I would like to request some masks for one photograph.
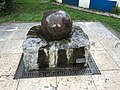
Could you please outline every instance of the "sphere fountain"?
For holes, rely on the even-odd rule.
[[[26,39],[24,40],[23,47],[23,59],[25,67],[25,71],[39,70],[44,69],[53,69],[60,68],[58,69],[67,68],[79,67],[81,68],[86,66],[88,61],[89,56],[90,42],[88,37],[79,26],[73,25],[70,16],[65,11],[61,10],[57,10],[53,11],[48,11],[43,14],[43,18],[40,25],[36,26],[34,26],[28,31]]]

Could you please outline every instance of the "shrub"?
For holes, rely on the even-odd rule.
[[[47,0],[50,2],[55,2],[55,0]]]
[[[0,11],[4,10],[5,8],[5,0],[0,0]]]
[[[6,0],[6,4],[8,4],[12,2],[12,0]]]
[[[111,13],[113,13],[119,15],[120,15],[120,7],[116,6],[114,7],[113,8]]]
[[[0,11],[2,11],[11,7],[12,5],[12,0],[0,0]]]

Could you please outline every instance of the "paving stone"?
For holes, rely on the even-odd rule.
[[[5,40],[1,41],[0,42],[0,53],[2,51],[4,47],[7,42],[8,41],[3,41]]]
[[[93,33],[95,37],[101,44],[105,49],[108,49],[115,48],[116,44],[119,43],[120,43],[120,40],[112,33],[104,26],[100,23],[99,22],[93,23],[95,22],[86,22],[86,24],[90,29],[92,33]]]
[[[100,23],[98,22],[95,23],[91,22],[87,23],[89,22],[86,22],[86,26],[89,27],[90,32],[92,32],[95,37],[102,43],[103,40],[103,42],[107,40],[108,40],[112,42],[115,41],[119,41],[119,39],[112,33],[104,26]]]
[[[92,76],[69,76],[67,77],[57,77],[57,90],[96,90],[94,83],[91,77]]]
[[[14,75],[18,66],[20,60],[21,54],[17,53],[19,54],[9,54],[11,53],[3,54],[1,52],[0,57],[0,62],[1,60],[0,65],[0,76],[3,75]],[[1,90],[1,89],[0,88],[0,90]]]
[[[4,49],[3,49],[2,53],[22,53],[23,49],[22,48],[23,40],[9,40],[7,44],[6,44]]]
[[[14,31],[0,31],[0,41],[6,40],[10,38],[12,36],[13,32]]]
[[[112,49],[114,50],[107,50],[107,51],[111,57],[117,64],[119,67],[120,69],[120,53],[115,50],[117,49]]]
[[[91,48],[89,49],[94,50],[99,50],[97,51],[101,50],[105,50],[103,46],[99,43],[100,42],[96,40],[92,40],[91,43]],[[95,49],[92,49],[93,48]]]
[[[86,24],[86,22],[74,22],[76,23],[72,23],[74,24],[81,27],[83,31],[87,34],[91,43],[91,48],[89,49],[94,50],[104,50],[104,49],[103,47],[100,43],[96,38],[93,32],[91,32],[91,30]],[[89,21],[88,23],[90,23]],[[95,22],[94,21],[94,23],[95,23]]]
[[[0,26],[0,31],[13,31],[17,30],[18,26],[16,24],[12,23],[5,23]]]
[[[101,43],[95,38],[92,36],[90,35],[88,36],[91,44],[90,49],[93,50],[105,50]]]
[[[100,70],[106,70],[119,69],[119,68],[112,58],[110,57],[112,56],[108,56],[110,55],[105,51],[99,51],[95,50],[97,51],[91,51],[92,56],[95,61],[97,65]]]
[[[120,48],[116,48],[113,50],[119,53],[120,56]]]
[[[97,86],[97,90],[120,90],[120,77],[119,79],[120,75],[120,70],[116,71],[104,71],[100,72],[103,74],[101,75],[94,75],[92,76],[96,86]]]
[[[34,23],[4,23],[0,26],[0,30],[5,31],[16,31],[18,29],[29,29],[33,26],[41,24],[40,22],[36,22]]]
[[[120,40],[107,39],[105,37],[104,40],[100,41],[101,45],[107,50],[111,50],[116,48],[117,44],[120,43]]]
[[[28,31],[26,30],[17,30],[17,32],[16,30],[11,38],[11,40],[22,40],[20,39],[24,40]]]
[[[57,90],[56,87],[56,77],[48,77],[46,78],[36,78],[32,79],[34,78],[30,79],[24,79],[22,80],[21,78],[18,88],[18,90]]]
[[[19,80],[13,80],[13,76],[0,76],[0,90],[16,90],[17,88],[17,87]]]
[[[118,39],[113,33],[110,32],[112,31],[110,31],[103,25],[99,22],[85,22],[85,23],[89,28],[91,31],[92,32],[96,35],[101,38],[101,36],[104,37],[108,37],[112,36],[113,38]]]
[[[73,24],[81,27],[85,34],[87,34],[89,36],[90,35],[94,37],[92,32],[90,31],[88,25],[87,27],[86,22],[74,22]]]
[[[16,24],[18,27],[18,29],[28,29],[28,31],[31,27],[36,26],[42,24],[37,22],[35,23],[16,23]]]

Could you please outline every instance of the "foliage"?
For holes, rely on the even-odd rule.
[[[2,13],[6,11],[9,11],[12,6],[12,0],[0,0],[0,12]]]
[[[114,7],[113,8],[111,13],[113,13],[119,15],[120,15],[120,7],[116,6]]]
[[[47,0],[50,2],[55,2],[55,0]]]
[[[5,0],[0,0],[0,12],[4,10],[5,8]]]

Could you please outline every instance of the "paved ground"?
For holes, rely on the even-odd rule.
[[[7,23],[0,25],[0,90],[120,90],[120,40],[115,36],[106,28],[101,23],[97,22],[77,22],[73,23],[76,24],[80,26],[89,37],[91,42],[91,52],[94,59],[97,65],[101,72],[101,75],[92,75],[81,76],[53,77],[28,79],[13,80],[14,75],[20,59],[22,51],[22,44],[26,34],[30,27],[35,26],[33,25],[37,25],[40,23]]]

